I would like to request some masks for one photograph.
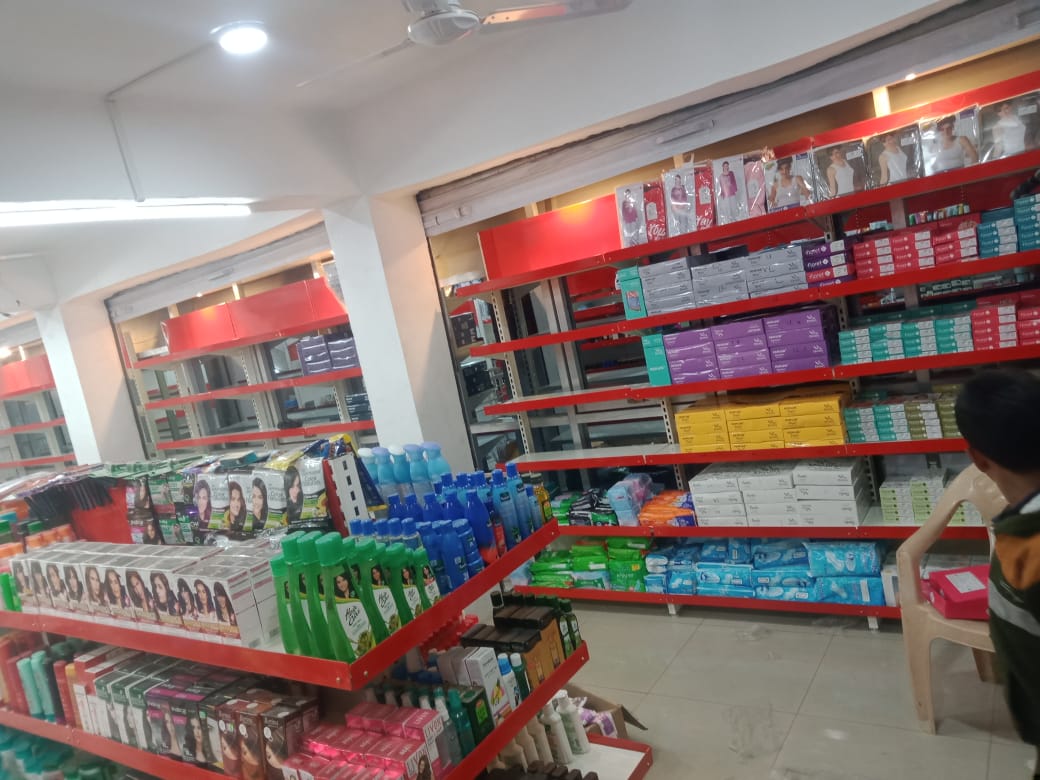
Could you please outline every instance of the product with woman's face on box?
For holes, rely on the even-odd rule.
[[[210,530],[223,530],[227,528],[227,517],[230,498],[229,474],[222,472],[213,472],[200,475],[195,484],[195,503],[199,510],[199,518],[200,528],[206,527]],[[208,517],[209,523],[205,524]]]
[[[284,527],[287,523],[286,472],[267,469],[253,471],[253,488],[252,499],[255,505],[259,497],[258,493],[257,480],[263,485],[262,491],[265,504],[266,514],[264,523],[259,526],[254,526],[254,530],[274,529]]]
[[[319,457],[304,457],[299,460],[297,464],[300,474],[303,493],[303,505],[301,515],[301,520],[308,520],[326,517],[328,513],[323,459]]]
[[[730,224],[748,217],[747,192],[745,182],[744,162],[741,156],[713,160],[716,222],[720,225]]]
[[[225,516],[225,529],[233,535],[241,535],[251,532],[253,520],[252,513],[251,490],[252,474],[251,470],[235,470],[228,473],[228,504]]]
[[[36,612],[38,608],[35,592],[32,584],[29,559],[23,556],[17,556],[11,560],[11,572],[14,579],[18,595],[22,605],[22,610],[26,612]]]

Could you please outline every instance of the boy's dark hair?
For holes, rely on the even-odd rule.
[[[955,411],[957,424],[964,438],[970,446],[1000,466],[1014,472],[1027,472],[1040,471],[1040,378],[1020,369],[992,369],[981,372],[965,384],[956,402]]]

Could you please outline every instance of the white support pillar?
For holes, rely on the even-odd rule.
[[[36,312],[37,323],[48,358],[74,452],[79,463],[122,462],[144,459],[144,455],[116,341],[104,302],[99,298],[81,298]]]
[[[358,352],[380,442],[385,445],[437,440],[455,472],[472,470],[474,466],[456,381],[453,357],[444,322],[436,280],[421,217],[414,196],[391,196],[351,200],[324,211],[324,218]]]

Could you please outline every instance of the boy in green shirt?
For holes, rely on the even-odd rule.
[[[1005,682],[1008,704],[1021,738],[1030,745],[1040,746],[1040,379],[1020,369],[985,370],[966,383],[956,403],[956,419],[974,465],[993,480],[1010,506],[994,520],[995,546],[991,563],[989,589],[990,633],[995,647],[998,666]],[[1034,776],[1040,779],[1040,759]]]

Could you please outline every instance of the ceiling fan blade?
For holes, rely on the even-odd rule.
[[[491,30],[500,29],[504,26],[513,24],[542,22],[596,15],[621,11],[631,5],[632,0],[571,0],[562,2],[547,3],[504,9],[492,13],[483,19],[482,30]]]
[[[388,57],[414,46],[413,42],[406,38],[400,43],[367,56],[351,61],[318,75],[295,84],[297,88],[303,88],[315,83],[326,80],[352,68]]]

